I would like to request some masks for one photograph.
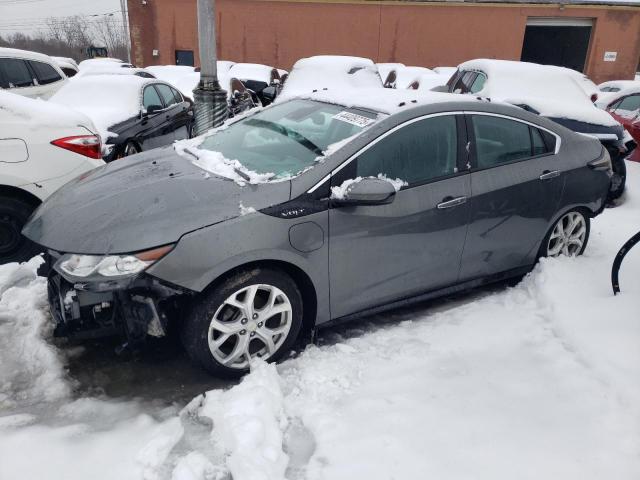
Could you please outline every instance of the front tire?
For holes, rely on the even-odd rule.
[[[141,152],[140,148],[135,142],[131,141],[127,141],[123,148],[122,152],[117,156],[117,160],[128,156],[134,155]]]
[[[15,262],[23,262],[29,260],[40,252],[40,248],[34,243],[21,234],[22,229],[35,209],[35,206],[25,201],[18,198],[7,196],[0,196],[0,264]]]
[[[191,359],[215,376],[238,377],[248,372],[250,359],[261,358],[267,361],[276,361],[291,350],[302,326],[303,310],[302,296],[294,281],[286,274],[277,270],[257,268],[239,272],[202,294],[196,301],[183,326],[182,339],[185,348]]]
[[[560,217],[551,228],[545,237],[540,248],[539,257],[577,256],[583,254],[588,242],[590,231],[590,218],[581,210],[571,210]]]
[[[626,184],[626,164],[622,155],[618,153],[613,154],[611,153],[613,175],[611,180],[612,184],[612,187],[609,193],[609,200],[614,200],[619,198],[624,192]]]

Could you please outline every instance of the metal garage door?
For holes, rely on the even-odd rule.
[[[562,18],[530,17],[527,22],[521,58],[522,61],[563,66],[579,71],[584,71],[593,24],[593,19],[577,18]]]

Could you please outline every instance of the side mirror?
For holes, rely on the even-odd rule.
[[[146,112],[146,116],[151,115],[156,113],[164,109],[164,107],[163,106],[154,104],[147,107]]]
[[[331,204],[334,206],[382,205],[392,203],[395,197],[396,191],[395,187],[389,181],[373,177],[346,180],[340,187],[332,187],[331,192]]]
[[[265,100],[269,103],[272,103],[276,99],[278,91],[277,87],[273,85],[265,87],[262,91],[261,94]]]

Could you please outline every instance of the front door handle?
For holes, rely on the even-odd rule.
[[[540,180],[546,180],[554,178],[560,176],[560,171],[551,171],[545,170],[539,177]]]
[[[437,204],[437,209],[445,209],[455,207],[464,204],[467,200],[467,196],[462,196],[454,198],[449,196],[450,197],[445,197],[441,203]]]

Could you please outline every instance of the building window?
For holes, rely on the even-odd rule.
[[[175,59],[176,65],[190,66],[194,66],[194,54],[193,50],[175,50]]]

